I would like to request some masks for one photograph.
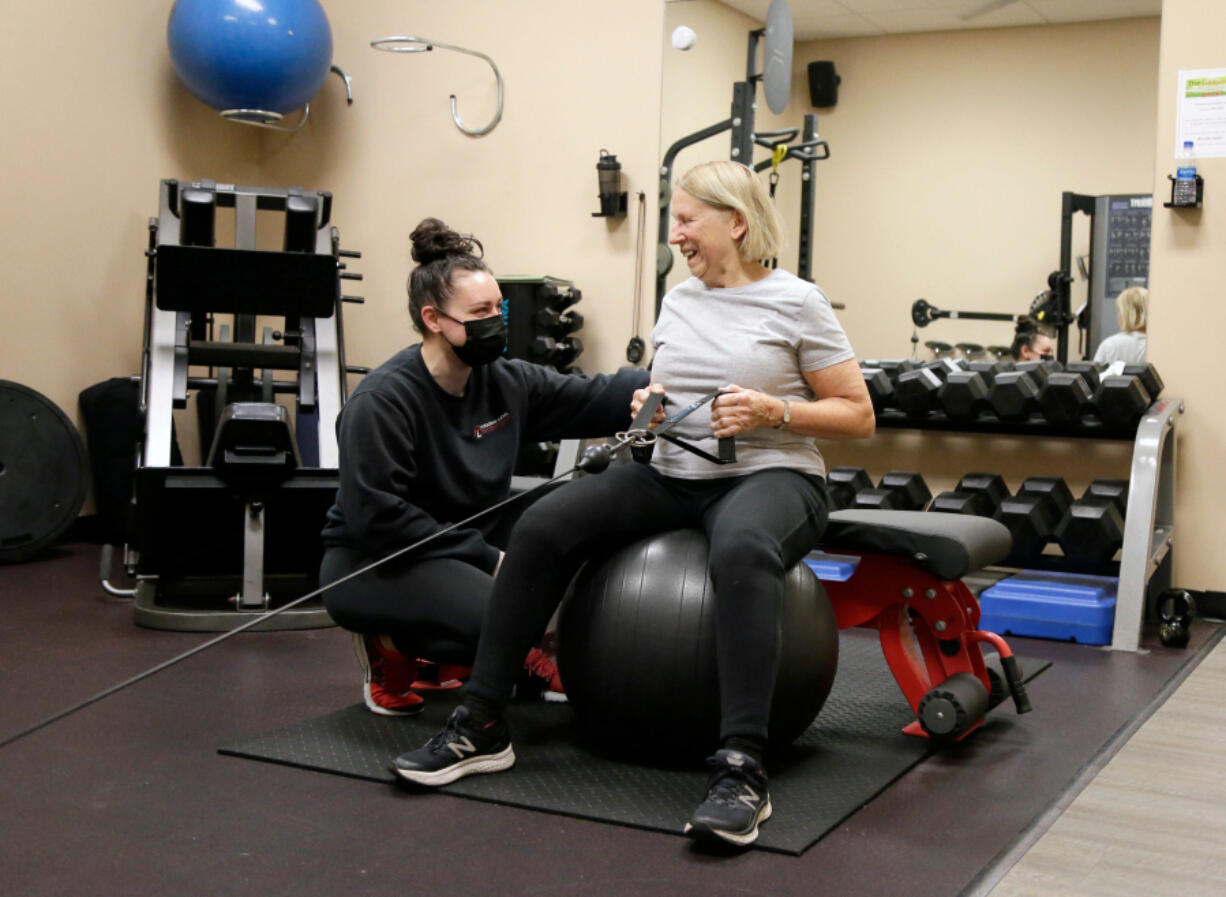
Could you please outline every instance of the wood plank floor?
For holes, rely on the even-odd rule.
[[[1226,893],[1226,641],[1222,641],[1188,677],[1169,700],[1153,714],[990,893],[992,897],[1114,897],[1167,895],[1221,897]]]

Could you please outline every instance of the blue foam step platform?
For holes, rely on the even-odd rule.
[[[1119,579],[1111,577],[1031,571],[1023,571],[984,590],[980,595],[981,617],[979,628],[1001,634],[1069,640],[1092,645],[1105,645],[1111,642]]]
[[[857,556],[838,555],[820,551],[813,551],[805,558],[805,562],[814,572],[820,580],[841,582],[849,580],[854,573],[861,558]]]

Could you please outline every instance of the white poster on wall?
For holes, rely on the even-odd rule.
[[[1179,83],[1176,124],[1175,158],[1185,158],[1184,144],[1190,140],[1193,144],[1193,155],[1198,158],[1226,156],[1226,68],[1179,71]]]

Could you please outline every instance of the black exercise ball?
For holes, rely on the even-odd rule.
[[[614,752],[681,758],[715,751],[719,734],[719,696],[715,646],[714,595],[707,569],[709,544],[703,531],[687,529],[665,532],[634,542],[586,565],[577,576],[562,607],[558,624],[560,674],[579,724],[594,746]],[[835,615],[820,581],[803,561],[787,573],[782,620],[782,652],[769,726],[771,745],[789,744],[807,729],[828,697],[838,665],[838,631]]]

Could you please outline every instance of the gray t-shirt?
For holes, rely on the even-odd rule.
[[[1123,361],[1127,363],[1144,363],[1146,359],[1147,343],[1146,333],[1140,331],[1119,332],[1108,337],[1101,342],[1094,356],[1094,361],[1100,363],[1109,363],[1117,361]]]
[[[708,393],[731,384],[797,402],[816,400],[802,373],[820,370],[855,357],[851,346],[827,299],[818,287],[778,268],[761,280],[739,287],[709,288],[692,276],[666,294],[651,340],[655,351],[651,381],[664,385],[668,401],[665,410],[670,416]],[[763,469],[785,467],[824,477],[826,466],[813,438],[766,426],[736,437],[737,463],[719,466],[661,440],[656,443],[652,464],[663,475],[691,479],[709,479],[745,475]],[[719,442],[711,435],[709,406],[704,406],[680,422],[670,433],[714,455]]]

